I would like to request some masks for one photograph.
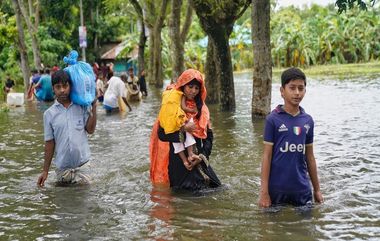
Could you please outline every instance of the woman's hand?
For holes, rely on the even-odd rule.
[[[195,126],[194,122],[187,122],[183,127],[185,131],[191,133],[196,129],[196,124]]]

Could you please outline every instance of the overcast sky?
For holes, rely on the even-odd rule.
[[[335,0],[277,0],[279,7],[282,6],[286,6],[293,5],[301,7],[302,5],[306,4],[309,6],[312,4],[310,3],[314,3],[325,6],[326,5],[330,3],[335,3]]]

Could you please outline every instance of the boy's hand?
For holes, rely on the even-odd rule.
[[[41,175],[39,176],[38,180],[37,185],[41,187],[44,187],[44,184],[48,176],[48,172],[44,171],[43,171]]]
[[[324,200],[321,192],[319,191],[315,191],[314,194],[314,198],[315,202],[319,203],[323,203]]]
[[[269,194],[270,193],[260,193],[259,206],[265,208],[267,208],[271,206],[271,200]]]

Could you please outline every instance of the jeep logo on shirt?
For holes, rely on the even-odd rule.
[[[297,144],[299,145],[293,144],[289,144],[289,142],[285,142],[285,146],[280,148],[280,151],[283,152],[303,152],[301,153],[305,154],[305,145],[303,144]]]

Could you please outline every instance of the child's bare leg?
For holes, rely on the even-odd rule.
[[[186,148],[188,153],[188,158],[189,162],[193,163],[194,162],[200,160],[200,157],[199,156],[194,154],[193,151],[193,145],[191,145]]]
[[[183,163],[186,168],[186,169],[191,170],[191,163],[186,156],[184,152],[185,151],[182,151],[178,153],[178,154],[183,162]]]
[[[193,154],[194,156],[193,149],[193,145],[191,145],[186,148],[187,150],[189,162],[190,161],[194,160],[193,159]]]

